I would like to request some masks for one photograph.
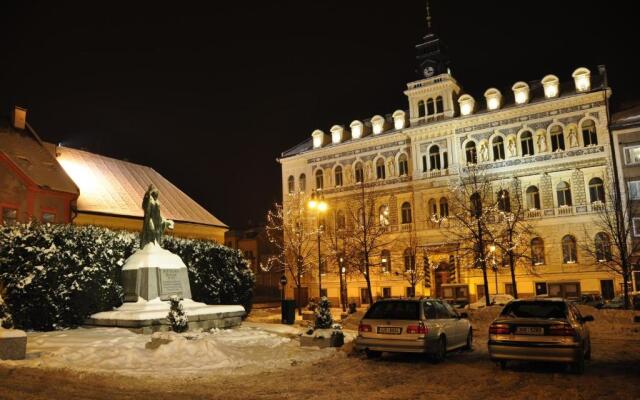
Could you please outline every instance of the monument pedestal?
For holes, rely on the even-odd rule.
[[[169,298],[174,295],[183,299],[181,303],[189,321],[189,329],[229,328],[240,324],[245,311],[242,305],[209,305],[192,301],[187,268],[180,257],[162,248],[154,242],[147,244],[144,248],[135,252],[126,262],[122,270],[125,303],[115,310],[93,314],[84,322],[88,325],[99,326],[123,327],[141,333],[170,330],[170,325],[166,317],[169,312]]]

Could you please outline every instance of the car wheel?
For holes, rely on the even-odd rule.
[[[590,340],[588,340],[587,345],[587,350],[584,355],[584,359],[587,360],[591,360],[591,344]]]
[[[365,353],[367,358],[371,359],[380,357],[382,352],[380,351],[375,351],[367,349],[366,348]]]
[[[470,328],[467,336],[466,343],[466,344],[463,348],[463,350],[470,351],[473,349],[473,330],[471,329]]]
[[[434,355],[434,361],[437,363],[443,362],[445,360],[446,356],[446,338],[442,336],[441,335],[439,339],[438,339],[436,352]]]
[[[502,360],[498,362],[499,365],[502,370],[505,370],[507,366],[507,362],[506,360]]]

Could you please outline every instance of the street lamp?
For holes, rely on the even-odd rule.
[[[322,263],[321,252],[321,233],[320,214],[324,213],[328,210],[328,206],[323,197],[321,193],[318,195],[314,192],[311,197],[308,203],[309,208],[316,211],[317,217],[317,234],[318,256],[318,276],[319,298],[322,294],[322,272],[321,267]]]
[[[494,272],[495,280],[495,295],[499,294],[498,293],[498,276],[497,272],[498,270],[497,266],[495,253],[496,251],[496,246],[492,243],[489,247],[490,253],[491,251],[492,261],[492,268]]]

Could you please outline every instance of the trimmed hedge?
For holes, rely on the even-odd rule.
[[[14,325],[21,329],[48,330],[79,326],[91,314],[121,306],[123,297],[120,274],[125,261],[138,247],[138,235],[132,233],[91,226],[59,225],[29,223],[0,227],[0,284],[7,314],[13,318]],[[164,247],[180,256],[188,267],[194,300],[214,304],[242,304],[250,311],[254,276],[240,252],[212,242],[165,237]]]

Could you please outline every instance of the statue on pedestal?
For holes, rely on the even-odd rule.
[[[143,198],[142,206],[144,214],[143,227],[140,236],[140,248],[144,248],[149,243],[161,244],[161,239],[165,229],[173,229],[174,225],[173,221],[164,219],[161,215],[158,189],[152,184],[150,184]]]

